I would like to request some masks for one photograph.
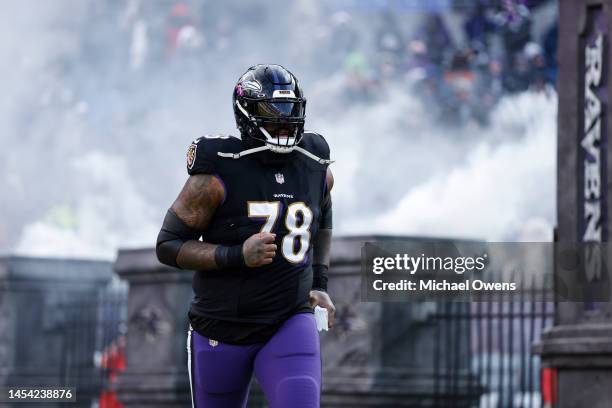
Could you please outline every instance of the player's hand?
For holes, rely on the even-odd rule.
[[[251,267],[256,267],[272,263],[274,257],[277,249],[275,242],[275,234],[266,232],[260,232],[249,237],[244,243],[242,249],[246,266]]]
[[[311,290],[309,298],[311,307],[319,306],[328,310],[328,323],[329,329],[333,327],[336,309],[330,297],[326,292],[315,290]]]

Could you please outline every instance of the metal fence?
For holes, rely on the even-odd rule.
[[[465,303],[439,302],[431,305],[430,321],[434,327],[434,395],[433,406],[459,408],[542,408],[539,358],[531,352],[531,345],[540,339],[543,329],[552,324],[554,304],[546,298],[551,292],[544,284],[537,289],[525,290],[516,295],[505,295],[480,302]],[[64,304],[61,308],[64,318],[62,358],[62,376],[64,384],[74,384],[79,390],[79,406],[107,408],[119,406],[112,391],[117,374],[125,367],[124,343],[127,332],[127,286],[121,282],[111,285],[94,299],[87,297]],[[265,401],[259,389],[255,385],[249,406],[265,406]]]
[[[543,406],[540,385],[541,375],[540,358],[531,352],[532,345],[540,339],[543,330],[553,324],[554,304],[551,300],[552,290],[548,282],[543,278],[540,282],[533,280],[529,288],[512,295],[505,294],[482,301],[469,303],[438,303],[433,317],[436,321],[434,364],[434,407],[518,408],[538,408]]]
[[[63,315],[64,326],[62,330],[61,367],[61,378],[63,384],[74,384],[78,390],[78,406],[108,408],[116,406],[114,393],[112,391],[114,382],[118,374],[125,367],[125,337],[127,333],[127,284],[116,280],[94,298],[82,296],[60,305],[60,311]]]

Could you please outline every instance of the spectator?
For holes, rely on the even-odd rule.
[[[417,34],[417,38],[425,44],[427,56],[432,63],[439,66],[443,64],[445,57],[452,51],[453,45],[451,37],[442,17],[438,14],[431,14],[426,17],[422,27],[420,29]]]
[[[402,32],[399,28],[395,16],[390,12],[383,14],[381,27],[379,29],[376,36],[376,45],[379,52],[384,55],[390,56],[397,61],[401,58],[405,48],[405,43]]]
[[[488,37],[489,33],[493,31],[495,27],[495,25],[487,15],[486,8],[482,3],[478,3],[472,15],[469,17],[464,25],[464,30],[470,47],[475,48],[481,48],[488,49],[489,45]]]
[[[547,31],[544,37],[543,45],[546,70],[546,75],[549,82],[554,85],[556,84],[557,68],[557,57],[558,35],[558,24],[556,21],[551,28]]]

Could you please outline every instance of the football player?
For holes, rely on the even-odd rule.
[[[239,79],[233,91],[233,107],[240,138],[225,135],[203,136],[193,142],[187,151],[187,169],[189,177],[178,197],[167,213],[157,241],[157,256],[162,263],[193,271],[194,299],[189,310],[188,356],[193,406],[198,408],[223,407],[245,407],[253,371],[272,407],[319,407],[321,385],[321,361],[318,334],[313,313],[315,305],[327,309],[330,328],[333,324],[335,308],[326,290],[332,227],[331,191],[334,180],[329,169],[329,148],[322,135],[304,130],[306,100],[296,77],[281,65],[258,65],[250,68]]]

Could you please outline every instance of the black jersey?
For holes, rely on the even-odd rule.
[[[196,271],[193,280],[194,300],[189,314],[222,321],[276,325],[293,313],[304,310],[312,284],[312,238],[316,236],[319,227],[320,209],[326,186],[327,165],[321,164],[298,152],[290,153],[283,165],[272,166],[264,164],[255,153],[236,159],[218,156],[218,153],[237,153],[247,148],[241,140],[232,136],[205,136],[194,141],[188,152],[188,171],[190,175],[203,173],[217,175],[225,187],[225,199],[217,209],[208,229],[202,233],[203,240],[210,243],[230,246],[241,244],[252,235],[262,231],[276,233],[277,254],[271,264],[253,268],[213,271]],[[322,158],[329,159],[329,148],[323,137],[315,133],[305,132],[299,146]]]

